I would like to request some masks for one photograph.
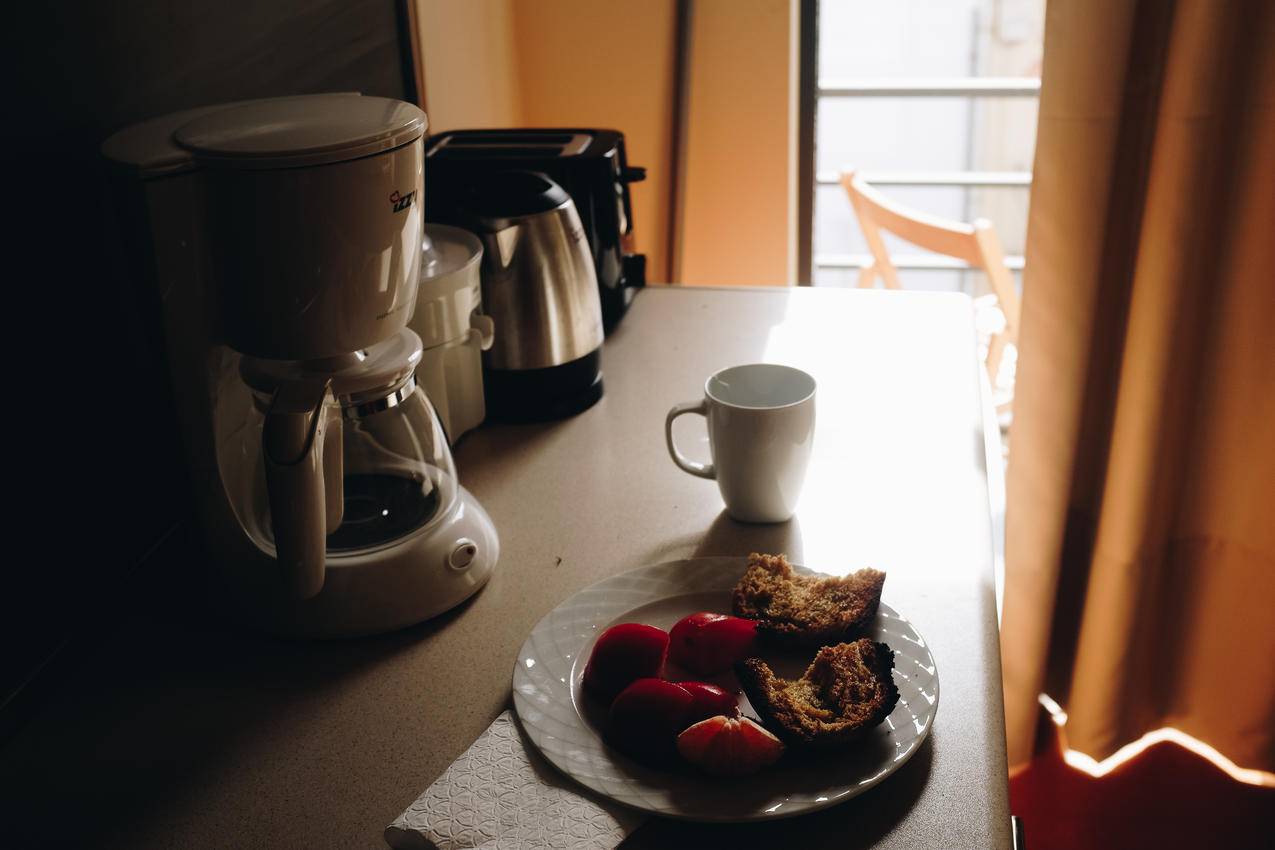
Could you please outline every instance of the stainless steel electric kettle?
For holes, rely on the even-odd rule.
[[[484,353],[484,389],[489,417],[509,421],[530,421],[563,418],[588,408],[602,396],[600,351],[604,335],[594,265],[577,210],[568,193],[542,173],[526,171],[507,171],[490,175],[473,187],[469,201],[469,225],[484,243],[481,282],[483,308],[494,323],[494,345]]]

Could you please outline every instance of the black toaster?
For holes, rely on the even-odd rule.
[[[576,207],[594,260],[605,332],[610,332],[623,317],[637,289],[645,284],[645,255],[625,252],[632,235],[632,211],[629,184],[645,179],[645,169],[627,165],[623,134],[612,129],[539,129],[456,130],[431,136],[426,143],[425,170],[425,220],[431,222],[464,226],[468,194],[487,174],[512,170],[542,172],[567,191]]]

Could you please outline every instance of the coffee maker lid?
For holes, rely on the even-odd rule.
[[[157,117],[126,128],[114,134],[103,143],[101,150],[106,158],[117,165],[128,169],[136,176],[143,179],[166,176],[195,168],[191,152],[175,143],[172,138],[175,130],[199,117],[238,104],[220,104],[192,109]]]
[[[398,100],[350,94],[318,94],[248,102],[197,117],[177,130],[173,140],[192,153],[198,161],[216,166],[251,169],[269,169],[321,165],[350,160],[399,147],[422,137],[428,123],[425,115],[418,107]]]

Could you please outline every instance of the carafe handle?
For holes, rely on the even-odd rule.
[[[324,582],[328,510],[324,477],[324,440],[327,427],[323,407],[331,382],[285,382],[276,389],[263,426],[263,444],[267,487],[277,560],[287,589],[296,599],[307,599],[319,593]]]

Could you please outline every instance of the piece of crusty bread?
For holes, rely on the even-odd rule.
[[[894,653],[886,644],[864,639],[822,648],[799,680],[779,679],[762,659],[752,658],[736,663],[735,671],[745,693],[768,729],[787,742],[796,746],[819,747],[836,746],[852,742],[883,721],[893,710],[900,696],[892,676]]]
[[[749,556],[748,569],[734,588],[733,609],[735,615],[758,621],[758,633],[790,645],[821,646],[848,639],[870,622],[877,612],[886,573],[867,567],[845,577],[809,577],[796,574],[784,555],[766,555],[754,553]]]

